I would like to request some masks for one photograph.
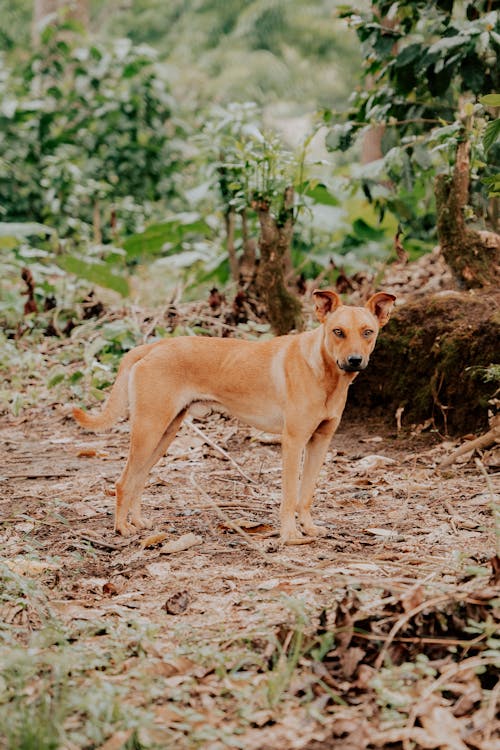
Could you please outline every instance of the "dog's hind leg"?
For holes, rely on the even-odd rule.
[[[183,410],[171,420],[167,414],[161,421],[163,432],[153,428],[151,424],[148,430],[144,426],[144,411],[141,412],[140,426],[135,425],[132,421],[129,455],[123,472],[116,484],[116,498],[115,531],[125,536],[149,525],[141,516],[141,496],[144,485],[150,470],[165,453],[173,440],[187,410]],[[127,521],[130,512],[131,524]]]
[[[306,446],[300,489],[300,499],[297,507],[299,523],[307,535],[318,536],[320,529],[312,522],[311,510],[316,482],[323,463],[332,437],[338,424],[338,419],[324,420],[314,432]]]
[[[183,420],[187,410],[182,410],[174,419],[167,428],[150,458],[146,472],[146,479],[149,472],[153,467],[165,454],[169,446],[174,439]],[[142,487],[141,490],[134,495],[130,505],[130,513],[131,523],[137,528],[148,528],[152,525],[143,519],[141,513],[141,497]]]
[[[186,413],[184,405],[172,399],[172,394],[176,394],[175,382],[159,382],[157,374],[146,357],[135,365],[131,371],[129,383],[130,423],[130,442],[128,458],[122,474],[116,484],[115,530],[123,535],[128,535],[138,528],[143,528],[148,525],[141,517],[141,496],[148,473],[153,466],[165,452],[172,441]],[[127,520],[130,512],[132,524]]]

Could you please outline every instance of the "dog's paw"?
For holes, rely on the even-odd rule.
[[[326,536],[327,532],[325,528],[319,527],[311,522],[305,523],[307,522],[299,522],[305,534],[310,537],[319,538]]]
[[[282,531],[280,535],[280,544],[287,546],[298,545],[311,543],[312,539],[304,536],[299,529],[294,526]]]
[[[131,520],[132,524],[135,528],[137,530],[147,529],[151,529],[153,525],[153,522],[147,519],[145,519],[141,516],[136,517],[132,517]]]
[[[118,525],[115,525],[115,533],[119,534],[124,537],[128,537],[133,535],[137,533],[137,528],[132,524],[128,522],[123,522]]]

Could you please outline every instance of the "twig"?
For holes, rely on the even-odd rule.
[[[435,597],[427,600],[403,615],[397,620],[389,633],[385,642],[374,664],[374,668],[378,670],[382,667],[386,655],[390,646],[399,630],[415,616],[429,607],[445,602],[451,599],[460,600],[467,598],[468,594],[458,595],[455,593]]]
[[[457,448],[453,453],[442,460],[438,467],[440,469],[448,467],[456,461],[461,455],[488,447],[494,443],[500,441],[500,417],[496,416],[494,419],[492,428],[487,432],[481,436],[471,441],[467,441]]]
[[[481,634],[478,638],[471,640],[459,640],[454,638],[417,636],[409,637],[398,637],[391,639],[396,643],[425,644],[452,646],[458,646],[469,649],[486,638],[486,634]],[[353,637],[376,642],[384,641],[389,637],[383,634],[369,633],[361,633],[355,632]]]
[[[81,539],[90,543],[97,547],[99,547],[108,551],[122,551],[125,547],[122,545],[117,545],[110,542],[106,542],[102,540],[97,539],[89,535],[79,534]]]
[[[224,522],[228,527],[232,529],[242,537],[253,550],[257,552],[259,556],[265,559],[266,563],[269,563],[269,557],[263,553],[259,545],[255,543],[251,536],[244,531],[237,523],[233,522],[221,508],[196,481],[192,474],[190,478],[191,483],[207,502],[210,507],[215,510],[217,514]]]
[[[455,520],[455,515],[453,509],[453,508],[448,500],[443,500],[443,504],[450,517],[450,523],[452,527],[452,529],[456,536],[457,532],[458,534],[457,527]]]
[[[256,483],[253,479],[245,473],[236,461],[231,457],[229,453],[222,448],[201,430],[193,424],[193,423],[190,419],[186,419],[184,422],[190,429],[203,439],[203,441],[209,445],[226,458],[238,471],[246,480],[252,483]]]

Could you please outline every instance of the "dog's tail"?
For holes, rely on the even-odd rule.
[[[135,348],[124,356],[120,365],[115,383],[101,412],[93,415],[77,407],[73,408],[73,417],[83,427],[91,431],[99,431],[108,429],[119,419],[126,416],[129,399],[128,389],[130,373],[133,366],[148,353],[155,344],[146,344]]]

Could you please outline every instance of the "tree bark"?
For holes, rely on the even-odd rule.
[[[291,264],[291,244],[293,233],[294,220],[293,215],[293,207],[294,191],[290,185],[285,191],[284,202],[280,215],[276,217],[271,214],[269,204],[263,201],[256,205],[260,227],[259,247],[260,251],[260,259],[256,281],[256,287],[258,295],[264,303],[269,321],[275,333],[281,335],[302,327],[302,314],[300,301],[287,289],[285,277],[286,269]]]
[[[452,177],[442,174],[437,177],[435,183],[435,191],[437,214],[437,228],[442,254],[451,269],[459,288],[469,289],[500,284],[500,236],[492,232],[480,232],[470,229],[465,223],[464,210],[469,200],[470,146],[468,139],[464,139],[457,147],[456,161]]]

